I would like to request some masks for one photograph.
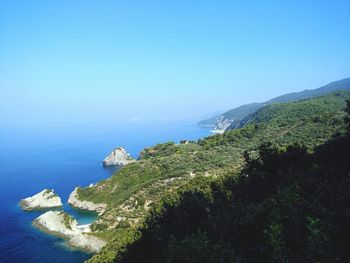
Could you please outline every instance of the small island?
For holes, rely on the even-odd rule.
[[[106,166],[122,166],[130,163],[135,162],[135,159],[131,158],[129,153],[122,147],[117,147],[119,148],[115,148],[103,161],[103,165]]]
[[[57,208],[62,207],[62,205],[61,198],[56,194],[55,194],[53,189],[45,189],[38,193],[33,196],[22,199],[19,203],[23,210],[29,211],[36,210],[52,208]]]
[[[72,246],[83,250],[89,252],[94,253],[99,251],[106,243],[105,241],[92,235],[91,233],[90,224],[84,225],[78,225],[77,221],[73,217],[66,213],[62,211],[48,211],[37,218],[32,222],[34,226],[43,231],[48,233],[62,238],[67,240],[68,244]]]

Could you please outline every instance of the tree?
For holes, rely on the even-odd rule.
[[[347,100],[347,105],[345,111],[347,114],[346,118],[345,116],[345,121],[347,125],[347,131],[349,135],[350,133],[350,100]]]

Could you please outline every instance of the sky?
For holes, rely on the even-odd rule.
[[[1,0],[0,5],[0,125],[40,125],[118,122],[199,120],[210,113],[227,110],[246,103],[261,102],[285,93],[315,88],[339,79],[350,77],[350,1],[232,1],[185,0],[181,1],[159,1],[57,0],[23,0]]]

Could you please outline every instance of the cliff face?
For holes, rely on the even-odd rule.
[[[103,165],[106,166],[114,166],[112,165],[122,166],[135,161],[133,158],[131,158],[129,153],[122,147],[119,147],[115,149],[103,160]]]
[[[75,208],[82,209],[80,210],[94,211],[100,214],[102,214],[105,210],[107,205],[102,203],[95,203],[88,201],[82,201],[78,199],[78,187],[76,187],[72,193],[70,195],[68,201],[69,204]]]
[[[38,193],[33,196],[25,198],[20,201],[20,204],[23,209],[28,211],[40,209],[53,208],[61,207],[62,205],[61,198],[55,194],[53,190],[45,189],[44,190]]]
[[[230,118],[225,118],[225,116],[221,116],[217,121],[213,130],[211,131],[216,134],[220,134],[224,133],[225,130],[231,125],[234,120],[228,119]]]
[[[49,211],[44,214],[40,216],[33,221],[33,225],[40,229],[44,231],[62,238],[66,239],[70,245],[91,252],[98,252],[106,243],[106,242],[90,234],[91,230],[89,225],[79,226],[77,222],[74,218],[62,211]]]
[[[219,119],[218,119],[214,128],[212,132],[217,133],[219,134],[232,127],[237,128],[241,120],[253,113],[264,106],[264,104],[260,103],[252,103],[250,104],[244,105],[231,110],[221,115]]]

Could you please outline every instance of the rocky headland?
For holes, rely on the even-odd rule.
[[[62,204],[61,199],[58,195],[53,192],[55,191],[51,189],[44,189],[44,190],[38,193],[33,196],[25,198],[20,201],[20,205],[22,209],[27,211],[43,209],[54,208],[62,207]]]
[[[79,187],[76,187],[69,197],[68,202],[71,206],[78,209],[90,211],[94,211],[98,213],[98,214],[102,214],[105,210],[107,205],[103,203],[94,203],[89,201],[81,200],[78,199],[78,191]]]
[[[132,158],[131,158],[129,153],[122,147],[119,147],[115,149],[103,160],[103,165],[106,166],[121,166],[125,165],[129,163],[135,162],[136,161]]]
[[[33,225],[47,233],[52,234],[65,239],[70,245],[83,250],[94,253],[99,251],[106,243],[105,241],[90,234],[91,230],[89,225],[78,225],[77,221],[73,217],[62,211],[48,211],[37,218],[33,221]]]

